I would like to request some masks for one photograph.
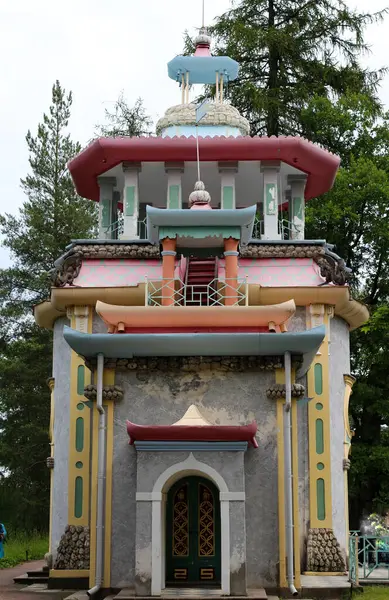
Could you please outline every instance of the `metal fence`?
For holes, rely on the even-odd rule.
[[[349,578],[352,583],[358,584],[360,580],[389,581],[389,535],[378,536],[366,535],[362,535],[357,531],[351,531],[349,541]]]

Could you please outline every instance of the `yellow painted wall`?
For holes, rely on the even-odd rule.
[[[326,336],[307,374],[308,396],[313,399],[308,403],[309,453],[309,486],[310,528],[332,528],[331,462],[330,445],[330,408],[329,375],[329,329],[330,319],[333,313],[332,308],[324,305],[311,305],[307,312],[307,329],[323,324],[326,328]],[[323,496],[317,486],[322,486],[324,481],[324,512],[321,500]],[[321,370],[321,377],[317,376]],[[321,385],[318,384],[321,378]]]
[[[90,500],[90,411],[84,404],[85,398],[78,388],[78,369],[81,365],[84,369],[84,384],[88,385],[91,381],[91,373],[84,365],[84,361],[73,350],[71,354],[70,387],[70,410],[69,453],[68,494],[68,523],[72,525],[89,526],[90,516],[89,512]],[[90,333],[92,332],[92,320],[93,310],[90,306],[72,307],[68,312],[72,328]],[[82,478],[82,510],[80,515],[76,514],[76,478]],[[83,447],[81,451],[76,448],[77,419],[83,419]]]

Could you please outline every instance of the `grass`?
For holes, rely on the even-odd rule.
[[[363,594],[353,595],[353,598],[358,598],[361,600],[389,600],[389,586],[383,587],[385,586],[374,586],[370,587],[363,587]]]
[[[5,558],[0,559],[0,569],[3,569],[15,566],[28,560],[39,560],[43,558],[48,549],[48,537],[40,534],[16,534],[11,534],[4,545]]]

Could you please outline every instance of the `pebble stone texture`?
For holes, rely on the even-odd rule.
[[[250,127],[248,120],[241,116],[238,110],[234,107],[228,104],[209,104],[207,108],[207,113],[201,121],[201,126],[220,125],[224,125],[230,127],[235,127],[239,129],[242,135],[249,135]],[[157,135],[161,135],[163,130],[171,126],[187,126],[196,125],[196,106],[193,102],[188,104],[182,104],[171,107],[167,110],[164,116],[157,122],[156,129]]]
[[[78,569],[89,569],[90,565],[90,532],[89,527],[83,526],[77,526],[67,525],[64,533],[61,538],[54,563],[54,569],[61,570]]]
[[[85,245],[75,245],[72,252],[84,258],[139,258],[146,259],[148,258],[155,259],[160,257],[160,251],[159,246],[150,244],[144,244],[140,245],[136,244],[89,244]]]
[[[104,400],[112,400],[117,401],[122,400],[123,396],[123,391],[121,387],[113,384],[108,386],[104,386],[102,395]],[[85,387],[84,391],[84,395],[88,400],[95,401],[97,400],[97,385],[90,384]]]
[[[332,530],[333,529],[316,528],[309,529],[307,545],[307,571],[312,572],[344,572],[346,567],[343,555],[339,544]]]
[[[266,390],[267,397],[275,399],[280,398],[286,398],[286,388],[284,384],[273,384],[270,388]],[[291,394],[292,398],[299,398],[304,396],[305,392],[305,386],[301,384],[295,384],[297,383],[291,385],[291,389],[292,387]]]
[[[130,258],[155,259],[160,257],[160,251],[159,246],[150,244],[88,244],[86,245],[75,245],[72,250],[74,254],[76,254],[85,259],[98,258]],[[313,258],[317,256],[324,256],[326,249],[322,246],[315,246],[307,244],[295,245],[249,244],[245,247],[240,248],[240,254],[241,258]]]

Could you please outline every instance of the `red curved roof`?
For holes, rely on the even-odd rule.
[[[201,161],[247,161],[280,160],[306,173],[308,177],[305,192],[305,200],[316,197],[326,192],[332,187],[340,162],[340,158],[303,138],[295,137],[200,137]],[[98,177],[122,162],[175,162],[179,161],[196,162],[196,142],[194,137],[164,137],[142,137],[140,138],[101,138],[93,142],[71,161],[68,166],[79,195],[97,201],[99,197]]]
[[[257,424],[254,420],[250,425],[236,426],[208,425],[210,426],[188,425],[146,426],[137,425],[127,420],[127,431],[130,438],[130,445],[137,441],[236,441],[240,441],[247,442],[256,448],[258,445],[255,436],[257,429]]]

